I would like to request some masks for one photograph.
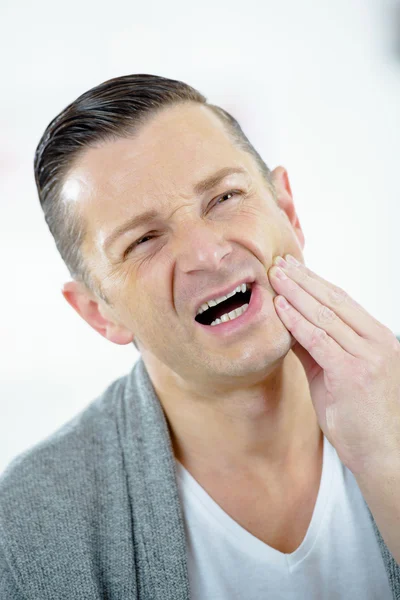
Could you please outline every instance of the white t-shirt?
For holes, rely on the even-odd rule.
[[[178,489],[183,510],[187,544],[188,569],[192,600],[393,600],[382,557],[367,508],[353,474],[341,462],[334,448],[324,435],[322,476],[319,490],[311,521],[305,537],[300,546],[292,554],[285,554],[269,546],[244,529],[221,508],[177,460]]]

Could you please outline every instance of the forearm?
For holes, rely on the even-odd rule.
[[[398,459],[389,461],[365,472],[365,473],[355,475],[356,480],[373,516],[377,526],[387,546],[397,563],[400,565],[400,452],[398,452]]]

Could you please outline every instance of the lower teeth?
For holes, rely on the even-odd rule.
[[[233,320],[238,317],[246,311],[249,305],[248,303],[230,312],[225,314],[213,321],[210,325],[213,326],[220,324],[222,322],[226,322],[230,320]]]

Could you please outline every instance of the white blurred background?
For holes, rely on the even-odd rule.
[[[139,2],[92,0],[67,2],[2,0],[0,11],[0,240],[1,294],[0,351],[0,473],[13,457],[53,432],[100,394],[113,380],[128,372],[140,356],[132,345],[120,346],[108,342],[86,324],[61,296],[61,287],[70,278],[49,233],[39,204],[33,174],[33,158],[36,145],[50,120],[83,92],[108,79],[131,73],[151,73],[185,81],[233,114],[271,169],[281,163],[289,172],[295,203],[306,240],[304,254],[307,265],[326,279],[342,287],[396,334],[400,335],[399,231],[400,221],[400,8],[398,0],[250,0]]]

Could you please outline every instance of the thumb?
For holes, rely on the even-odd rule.
[[[308,383],[310,384],[316,375],[320,372],[321,368],[318,364],[305,348],[297,341],[292,348],[293,351],[300,361],[303,367],[307,377]]]

